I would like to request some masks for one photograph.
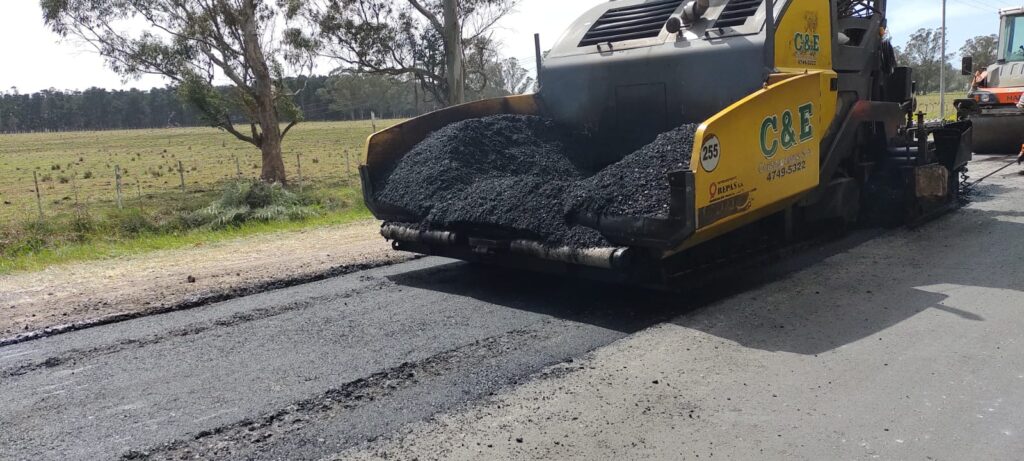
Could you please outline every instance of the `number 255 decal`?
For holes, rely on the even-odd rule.
[[[720,145],[718,138],[712,135],[706,139],[701,149],[700,156],[701,165],[704,171],[709,173],[714,171],[717,167],[721,158]]]

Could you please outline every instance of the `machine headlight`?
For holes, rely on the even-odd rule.
[[[990,103],[994,101],[994,98],[992,94],[987,93],[983,93],[979,95],[979,101],[983,103]]]

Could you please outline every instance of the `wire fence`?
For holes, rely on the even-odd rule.
[[[7,135],[0,137],[0,222],[7,223],[49,217],[78,210],[96,210],[135,207],[153,207],[170,210],[216,194],[226,182],[259,178],[262,166],[261,152],[257,149],[213,130],[193,129],[176,129],[139,132],[118,132],[57,134]],[[395,121],[312,123],[305,132],[296,129],[294,138],[286,140],[284,162],[290,185],[300,189],[312,187],[353,188],[359,185],[358,168],[366,135]],[[119,139],[126,134],[133,139]]]
[[[33,215],[41,218],[78,209],[136,206],[154,199],[169,199],[173,194],[188,202],[190,196],[206,196],[220,188],[224,182],[259,178],[260,170],[258,155],[237,155],[227,160],[207,161],[203,159],[188,159],[175,161],[159,168],[146,168],[139,171],[116,164],[108,171],[54,169],[47,172],[33,171],[10,177],[0,183],[0,190],[4,190],[0,217],[11,219]],[[296,154],[285,160],[286,170],[291,171],[290,185],[300,190],[313,185],[354,186],[358,183],[357,165],[359,160],[352,151],[345,151],[332,155],[303,156]]]
[[[928,93],[930,94],[919,95],[916,97],[917,103],[917,110],[925,113],[925,117],[930,120],[941,120],[942,108],[941,99],[938,93]],[[956,118],[956,109],[953,102],[957,99],[962,99],[966,97],[966,93],[960,92],[955,93],[947,93],[945,97],[945,119],[952,120]]]

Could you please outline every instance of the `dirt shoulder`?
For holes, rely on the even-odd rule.
[[[343,225],[252,237],[116,259],[78,263],[54,267],[41,271],[0,276],[0,339],[8,339],[31,332],[111,318],[129,317],[207,302],[319,276],[407,260],[409,255],[393,251],[379,234],[379,223],[373,220]]]

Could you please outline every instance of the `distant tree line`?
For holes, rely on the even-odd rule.
[[[122,91],[110,91],[100,88],[91,88],[81,91],[45,90],[29,94],[21,94],[16,89],[0,94],[0,132],[27,132],[50,131],[129,129],[175,126],[190,126],[200,124],[196,111],[181,101],[173,90],[156,88],[146,91],[134,89]]]
[[[913,68],[917,91],[921,93],[939,92],[941,69],[944,65],[947,91],[954,92],[966,91],[970,85],[972,78],[963,76],[960,69],[951,63],[955,56],[947,42],[947,55],[942,57],[942,37],[941,28],[930,29],[922,28],[913,33],[903,47],[896,48],[897,60],[899,64]],[[973,58],[975,70],[983,70],[996,61],[998,38],[995,34],[974,37],[966,41],[959,51],[961,57],[969,56]]]
[[[45,90],[29,94],[21,94],[15,89],[0,93],[0,132],[29,132],[130,129],[209,125],[201,112],[192,104],[182,99],[177,89],[169,87],[146,90],[109,90],[101,88],[92,88],[82,91]],[[384,78],[346,76],[331,77],[321,76],[286,80],[290,86],[304,88],[295,96],[295,103],[301,109],[304,119],[313,121],[367,119],[374,113],[379,117],[396,118],[413,116],[418,112],[413,85]],[[240,121],[245,117],[240,111],[232,111],[231,117]],[[434,107],[421,100],[420,107],[425,109]],[[217,91],[228,92],[231,87],[217,87]]]
[[[181,98],[176,87],[144,89],[114,90],[90,88],[83,91],[45,90],[33,93],[20,93],[14,88],[0,93],[0,133],[160,128],[186,126],[205,126],[209,124],[195,105]],[[388,76],[345,73],[341,75],[285,78],[285,85],[296,90],[295,103],[301,111],[304,120],[313,121],[365,120],[374,115],[379,118],[407,118],[444,107],[434,101],[434,96],[414,80]],[[496,61],[490,65],[491,81],[483,90],[466,89],[471,100],[525,92],[532,89],[532,78],[513,60]],[[240,111],[232,111],[231,116],[241,124],[246,116]],[[231,86],[216,87],[219,92],[231,92]]]

